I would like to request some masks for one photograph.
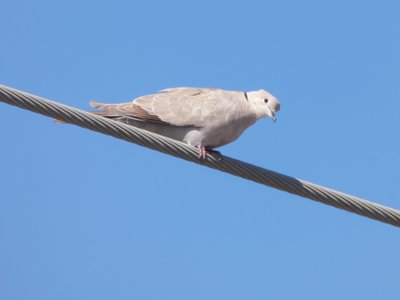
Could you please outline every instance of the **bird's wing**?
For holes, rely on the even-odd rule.
[[[156,115],[148,113],[146,110],[135,104],[131,102],[130,103],[114,104],[105,104],[94,101],[91,101],[90,104],[92,107],[100,109],[100,111],[92,112],[105,117],[112,118],[122,117],[131,118],[142,121],[148,121],[158,123],[166,123],[156,116]]]
[[[163,90],[157,94],[143,96],[134,100],[133,103],[146,111],[149,115],[153,116],[166,123],[177,126],[189,126],[202,127],[213,122],[219,118],[224,119],[225,112],[235,109],[235,96],[237,92],[233,92],[216,89],[194,88],[172,88]]]

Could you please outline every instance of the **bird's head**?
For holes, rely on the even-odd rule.
[[[272,118],[273,122],[277,121],[276,120],[276,114],[280,109],[280,103],[278,99],[266,91],[264,90],[259,90],[247,93],[249,102],[252,106],[257,117],[257,119],[268,117]]]

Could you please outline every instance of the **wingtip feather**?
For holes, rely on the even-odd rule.
[[[101,108],[103,105],[102,104],[97,102],[98,101],[90,101],[89,104],[91,107],[96,108]]]

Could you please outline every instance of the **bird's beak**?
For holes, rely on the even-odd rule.
[[[275,114],[271,109],[270,112],[270,116],[274,123],[276,122],[276,118]]]

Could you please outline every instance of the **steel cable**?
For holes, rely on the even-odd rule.
[[[396,226],[400,227],[400,211],[392,208],[387,207],[302,180],[272,171],[225,156],[218,158],[208,154],[205,160],[200,160],[196,148],[178,141],[128,125],[99,116],[94,114],[61,104],[8,87],[0,84],[0,101],[57,119],[121,139],[199,164],[203,165],[237,176],[309,199],[313,200]]]

